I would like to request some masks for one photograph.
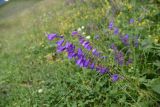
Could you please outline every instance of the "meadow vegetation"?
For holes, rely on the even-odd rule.
[[[117,2],[117,0],[110,1],[106,0],[35,0],[34,2],[30,0],[26,1],[17,0],[11,1],[0,7],[0,75],[0,107],[64,107],[135,107],[160,107],[160,24],[160,0],[123,0],[123,2]],[[104,55],[100,58],[93,58],[94,62],[110,69],[111,74],[117,74],[119,78],[115,81],[106,73],[100,73],[95,70],[89,69],[76,65],[74,60],[69,60],[66,52],[57,53],[57,47],[56,42],[58,39],[50,41],[47,37],[50,34],[56,33],[59,36],[64,36],[65,40],[74,43],[76,47],[81,47],[88,56],[93,56],[85,48],[80,45],[76,35],[72,35],[73,31],[76,31],[92,44],[91,45]],[[122,53],[124,60],[122,61],[116,57],[115,48],[114,46]]]

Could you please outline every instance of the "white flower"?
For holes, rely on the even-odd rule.
[[[81,34],[85,35],[87,33],[84,32]]]
[[[86,36],[86,39],[90,39],[91,37],[90,36]]]
[[[7,2],[10,0],[5,0]]]
[[[38,93],[42,93],[43,91],[43,89],[39,89],[38,92]]]
[[[83,26],[80,28],[84,29],[86,27]]]
[[[81,32],[82,29],[80,28],[78,28],[78,32]]]

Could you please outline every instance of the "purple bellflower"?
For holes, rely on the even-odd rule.
[[[125,36],[121,37],[120,38],[123,44],[125,45],[129,45],[129,35],[127,33]]]
[[[110,48],[114,50],[115,53],[117,50],[118,50],[114,43],[112,43],[110,47]]]
[[[75,46],[74,45],[69,43],[66,47],[68,53],[73,53],[75,50]]]
[[[90,69],[94,70],[93,69],[95,68],[95,64],[93,62],[90,66]]]
[[[78,35],[78,31],[73,31],[72,34],[72,36],[74,36]]]
[[[119,34],[119,30],[116,26],[114,29],[114,34],[117,35]]]
[[[60,53],[66,49],[66,47],[64,46],[58,46],[57,49],[57,53]]]
[[[117,52],[115,56],[115,60],[119,65],[123,65],[124,63],[124,56],[122,52],[120,51],[118,52]]]
[[[98,50],[94,49],[92,50],[92,54],[98,57],[100,56],[100,53],[96,51]]]
[[[119,75],[118,74],[115,74],[111,75],[111,77],[113,82],[114,82],[118,80],[119,79]]]
[[[101,74],[104,74],[110,71],[108,70],[110,69],[98,66],[97,68],[96,66],[96,70]]]
[[[78,48],[77,55],[78,58],[82,57],[83,55],[84,57],[84,54],[81,48]]]
[[[72,54],[72,52],[68,52],[68,58],[71,59],[76,57],[77,55],[77,54],[73,52]]]
[[[89,65],[90,61],[88,58],[88,60],[84,60],[84,67],[86,67],[86,69]]]
[[[82,45],[85,46],[83,47],[90,51],[92,48],[92,47],[88,41],[84,41]]]
[[[59,46],[61,46],[63,44],[64,40],[65,39],[62,39],[58,41],[55,43]]]
[[[134,19],[132,17],[129,22],[130,24],[134,23]]]
[[[48,40],[50,40],[50,41],[57,37],[57,34],[48,34]]]
[[[109,24],[108,28],[111,30],[113,29],[113,26],[114,24],[112,20]]]

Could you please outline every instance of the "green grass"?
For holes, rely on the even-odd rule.
[[[157,59],[157,55],[159,48],[155,50],[155,54],[152,53],[152,45],[137,52],[136,53],[137,62],[126,69],[124,67],[125,72],[120,70],[120,74],[125,73],[127,80],[112,83],[107,75],[102,76],[93,71],[77,67],[73,61],[68,61],[65,55],[51,55],[56,52],[55,50],[55,42],[49,42],[46,37],[46,33],[58,33],[65,36],[68,40],[75,42],[70,36],[71,31],[77,29],[78,27],[85,26],[86,35],[90,35],[92,39],[91,40],[96,46],[96,48],[103,50],[108,54],[108,49],[107,45],[111,42],[115,42],[117,38],[105,38],[106,34],[105,33],[109,21],[111,17],[106,16],[106,11],[110,9],[110,5],[101,0],[98,2],[95,0],[91,0],[91,2],[82,3],[78,2],[75,4],[66,5],[63,0],[55,0],[37,1],[30,0],[24,1],[20,0],[16,0],[8,3],[0,8],[0,33],[0,75],[0,107],[49,107],[56,106],[60,107],[66,106],[71,107],[78,106],[82,107],[87,106],[95,107],[99,106],[112,107],[131,107],[129,106],[138,107],[146,107],[159,106],[160,97],[159,96],[159,76],[158,72],[153,64],[153,61],[149,58]],[[126,33],[133,33],[140,32],[144,36],[141,42],[146,42],[146,38],[153,41],[159,37],[158,29],[159,23],[144,18],[148,15],[153,16],[159,12],[155,4],[145,6],[143,7],[148,9],[148,13],[144,13],[135,9],[139,6],[142,5],[141,2],[136,4],[133,2],[128,3],[127,0],[123,3],[127,5],[122,8],[122,12],[118,15],[114,17],[116,19],[116,24]],[[143,16],[143,22],[140,27],[126,25],[127,21],[130,17],[138,17],[139,14]],[[145,57],[143,65],[139,63],[138,54],[143,54]],[[95,34],[100,34],[103,40],[98,42],[93,40]],[[127,7],[130,3],[133,7],[134,15],[127,11]],[[151,38],[147,37],[152,34]],[[111,61],[109,64],[114,64]],[[104,62],[107,66],[108,63]],[[111,32],[109,32],[110,36]]]

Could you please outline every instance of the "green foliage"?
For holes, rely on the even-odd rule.
[[[72,107],[98,107],[152,107],[160,106],[160,78],[159,74],[160,66],[160,45],[159,47],[160,39],[160,24],[158,20],[159,8],[155,1],[138,1],[140,0],[131,1],[125,0],[121,3],[116,4],[116,0],[115,1],[114,5],[118,5],[116,14],[112,13],[113,6],[106,0],[79,0],[67,5],[61,0],[48,0],[39,2],[33,6],[33,8],[23,11],[23,13],[16,14],[10,17],[3,12],[6,8],[2,6],[2,11],[0,9],[0,14],[8,18],[0,21],[0,28],[2,25],[0,44],[0,91],[0,106],[5,107],[35,107],[40,106],[49,107],[56,106],[61,107],[65,106]],[[110,51],[108,45],[114,42],[122,48],[122,45],[113,33],[107,30],[110,19],[115,19],[115,24],[119,27],[121,32],[131,35],[140,35],[140,45],[138,49],[134,50],[135,54],[135,62],[126,69],[117,69],[120,74],[125,77],[122,80],[112,83],[108,75],[101,75],[94,71],[77,67],[74,63],[74,61],[68,61],[66,54],[56,55],[55,42],[51,42],[47,41],[46,34],[49,33],[58,33],[65,36],[69,40],[76,42],[71,38],[70,33],[74,30],[80,28],[81,26],[85,26],[84,32],[86,36],[90,35],[92,39],[90,39],[97,48],[106,53]],[[128,22],[130,18],[134,18],[136,20],[133,25],[129,25]],[[94,41],[94,35],[100,35],[101,39],[100,41]],[[12,3],[18,5],[19,0],[16,0],[5,6],[12,6]],[[140,22],[138,22],[138,17],[142,18]],[[108,63],[113,65],[113,61]],[[106,65],[108,64],[104,61]]]

